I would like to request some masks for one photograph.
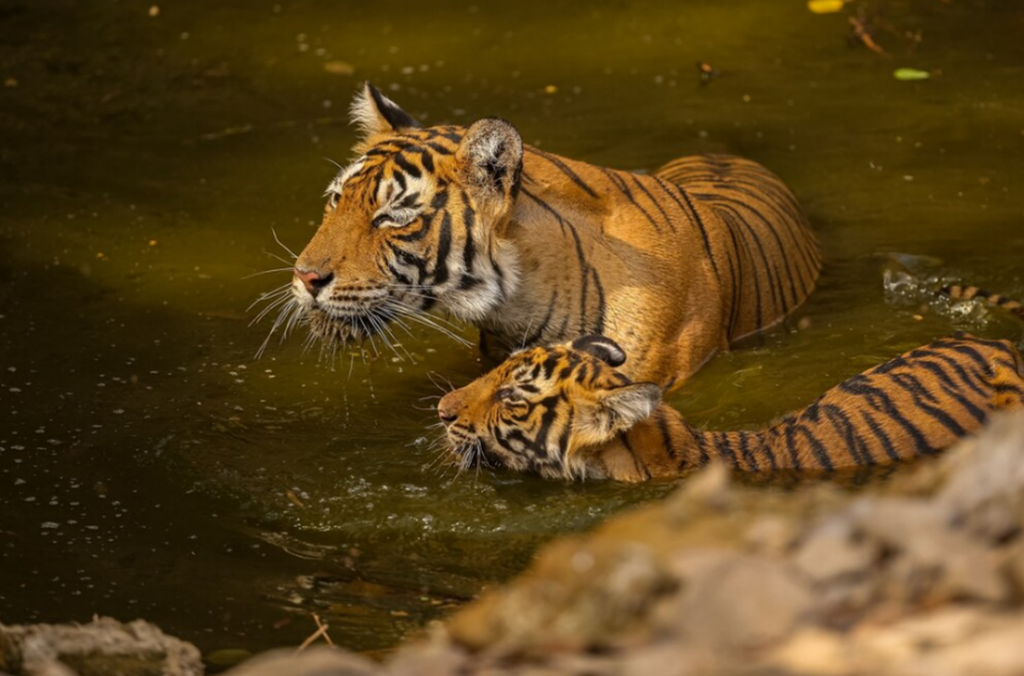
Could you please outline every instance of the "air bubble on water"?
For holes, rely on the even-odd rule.
[[[41,523],[41,528],[46,529],[55,529],[59,528],[59,524],[51,521]]]

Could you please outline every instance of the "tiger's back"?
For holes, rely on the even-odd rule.
[[[558,344],[580,336],[600,334],[613,338],[631,357],[623,372],[636,380],[649,380],[671,390],[732,341],[773,326],[802,303],[814,288],[821,264],[818,245],[804,213],[791,192],[776,175],[754,161],[719,154],[683,157],[648,175],[616,170],[556,156],[526,145],[522,186],[509,234],[532,281],[543,280],[543,284],[525,283],[497,317],[483,323],[491,355],[501,359],[522,346]]]
[[[723,305],[729,311],[724,318],[728,340],[733,341],[773,325],[802,303],[814,289],[821,265],[818,244],[804,212],[793,194],[780,178],[760,164],[735,156],[705,154],[680,158],[669,163],[655,172],[654,176],[679,186],[682,193],[689,196],[694,219],[705,233],[709,224],[717,224],[717,238],[704,236],[705,249],[720,287]]]

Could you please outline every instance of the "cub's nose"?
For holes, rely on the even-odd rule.
[[[438,404],[438,414],[441,421],[447,425],[457,420],[459,404],[458,398],[454,396],[457,393],[453,392],[444,396]]]
[[[313,270],[307,270],[300,268],[295,268],[294,274],[303,284],[309,293],[315,298],[323,288],[327,286],[334,278],[333,272],[329,272],[324,275],[317,271]]]

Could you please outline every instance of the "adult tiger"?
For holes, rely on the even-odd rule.
[[[993,410],[1024,407],[1024,360],[1010,341],[993,341],[962,334],[925,345],[838,384],[805,408],[757,431],[709,432],[694,428],[676,411],[661,402],[662,389],[653,383],[634,383],[617,368],[625,362],[625,352],[612,340],[599,336],[583,337],[566,346],[524,350],[466,387],[447,394],[437,407],[446,429],[450,451],[462,466],[488,463],[557,479],[607,478],[629,481],[678,476],[718,458],[740,470],[756,472],[781,469],[824,470],[893,462],[940,451],[981,426]]]
[[[314,336],[330,341],[358,340],[387,329],[388,322],[438,307],[481,328],[481,348],[498,359],[523,346],[552,344],[592,333],[608,334],[630,351],[629,377],[675,386],[731,341],[771,326],[803,302],[815,286],[820,266],[819,249],[798,203],[780,179],[753,161],[719,155],[682,158],[648,176],[589,165],[526,146],[511,123],[487,118],[468,126],[421,127],[368,82],[352,107],[364,136],[356,147],[357,159],[340,171],[327,190],[328,200],[322,225],[296,260],[293,284],[295,311],[302,313]]]

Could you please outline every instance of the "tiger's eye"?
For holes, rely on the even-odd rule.
[[[513,403],[520,400],[521,398],[513,388],[506,387],[498,390],[496,394],[497,399],[506,403]]]

